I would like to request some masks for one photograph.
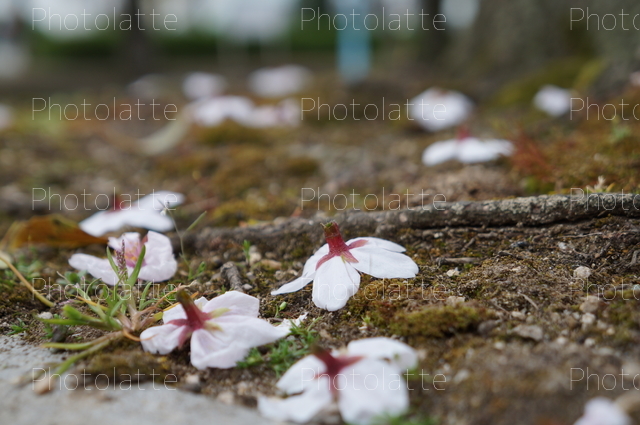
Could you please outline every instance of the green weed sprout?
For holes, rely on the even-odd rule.
[[[87,326],[107,332],[104,336],[88,342],[78,343],[61,343],[51,342],[43,344],[43,347],[73,351],[79,352],[69,357],[57,366],[54,371],[48,379],[39,380],[34,388],[37,393],[45,393],[52,389],[52,381],[66,371],[78,361],[100,351],[116,341],[126,338],[136,341],[141,341],[134,334],[138,333],[150,326],[162,317],[162,312],[159,307],[169,294],[179,289],[178,287],[157,300],[146,300],[152,282],[147,283],[139,297],[135,297],[133,289],[137,282],[139,273],[142,266],[145,254],[145,247],[143,246],[136,264],[129,276],[124,255],[124,249],[116,254],[115,261],[108,247],[106,252],[111,266],[117,275],[119,280],[113,287],[107,289],[106,299],[96,302],[91,300],[89,295],[80,286],[76,286],[78,300],[86,306],[92,314],[86,314],[69,304],[65,305],[62,309],[62,318],[40,319],[44,323],[50,325]]]

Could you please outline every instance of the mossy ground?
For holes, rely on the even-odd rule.
[[[208,298],[226,291],[218,270],[225,261],[237,261],[251,294],[261,299],[261,316],[274,321],[308,312],[322,346],[339,347],[357,338],[383,335],[403,339],[421,351],[420,375],[410,377],[412,409],[418,416],[438,418],[441,424],[573,424],[586,400],[598,394],[612,398],[623,393],[619,373],[640,369],[640,319],[634,286],[639,283],[640,261],[632,265],[633,254],[640,249],[639,221],[604,216],[594,220],[537,227],[469,228],[454,227],[403,231],[389,238],[403,245],[421,268],[418,277],[410,280],[380,280],[363,275],[360,290],[342,311],[322,312],[311,302],[311,285],[298,292],[273,298],[269,291],[294,278],[317,246],[304,239],[278,241],[282,250],[261,253],[263,258],[280,263],[261,263],[249,268],[240,245],[216,240],[200,251],[188,243],[186,249],[195,268],[202,262],[207,266],[192,287]],[[420,163],[421,150],[434,141],[454,136],[453,130],[427,136],[409,122],[313,120],[309,115],[297,129],[253,132],[232,125],[216,130],[195,130],[173,151],[152,158],[130,152],[112,138],[109,123],[25,123],[0,136],[0,180],[6,200],[0,207],[0,233],[15,220],[61,210],[57,201],[31,204],[31,188],[44,188],[58,194],[105,193],[149,193],[151,189],[176,190],[187,194],[187,204],[176,210],[178,224],[183,229],[204,210],[210,211],[195,233],[205,226],[230,226],[251,224],[291,216],[333,215],[340,207],[323,200],[301,203],[301,187],[321,193],[357,193],[358,208],[364,207],[364,194],[416,193],[444,194],[448,201],[486,199],[572,190],[596,184],[600,174],[619,191],[640,191],[639,122],[546,118],[522,104],[508,105],[506,93],[499,103],[481,107],[470,123],[474,133],[512,139],[518,147],[514,157],[486,165],[466,166],[451,163],[428,169]],[[243,369],[198,371],[190,365],[188,346],[163,357],[146,356],[135,343],[122,343],[84,364],[95,372],[133,364],[175,374],[181,387],[187,375],[198,374],[201,393],[253,406],[258,393],[273,394],[276,372],[266,363]],[[4,334],[21,318],[27,325],[26,337],[35,344],[44,342],[45,328],[32,316],[44,310],[10,274],[0,271],[0,320]],[[26,265],[38,262],[38,276],[53,284],[69,267],[66,260],[75,251],[36,247],[21,251]],[[609,391],[591,381],[570,382],[571,370],[586,369],[602,378],[607,373],[619,376],[616,387]],[[603,299],[593,323],[586,325],[580,307],[588,292]],[[380,86],[398,94],[409,89],[399,82],[386,81],[357,89],[375,100]],[[74,329],[67,342],[99,337],[99,332]],[[587,285],[572,276],[578,265],[594,269]],[[438,265],[441,258],[477,257],[476,263]],[[541,328],[542,338],[535,341],[518,332],[524,326]],[[327,90],[327,102],[345,102],[349,94]],[[81,220],[90,212],[80,208],[62,211],[70,218]],[[186,283],[187,268],[182,264],[171,284]],[[640,95],[632,88],[623,95],[629,103]],[[103,247],[90,247],[81,251],[102,256]],[[418,197],[411,197],[410,205],[420,204]]]

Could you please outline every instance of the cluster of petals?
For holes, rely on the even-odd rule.
[[[344,421],[360,425],[368,425],[383,415],[398,415],[403,413],[409,406],[408,391],[402,374],[415,366],[417,362],[416,352],[406,344],[387,338],[379,337],[354,341],[350,342],[344,351],[320,352],[304,358],[293,365],[277,383],[277,388],[289,397],[285,399],[258,397],[258,408],[263,416],[280,421],[308,422],[319,413],[336,405]]]
[[[466,136],[453,139],[435,142],[424,150],[422,157],[423,163],[428,166],[432,166],[452,160],[470,164],[491,161],[503,156],[510,156],[514,150],[514,146],[510,141],[498,139],[481,139],[473,137]]]
[[[274,326],[262,319],[258,318],[259,308],[259,299],[236,291],[230,291],[208,301],[203,296],[194,302],[180,290],[177,297],[181,304],[166,311],[163,316],[163,325],[147,328],[140,336],[144,350],[152,353],[166,354],[183,345],[186,340],[190,338],[191,362],[197,369],[214,368],[230,368],[235,366],[237,362],[245,358],[251,348],[270,343],[285,336],[290,332],[291,322],[286,322],[279,326]]]
[[[138,260],[143,244],[145,247],[145,254],[138,278],[147,281],[158,282],[165,281],[173,277],[177,269],[177,263],[174,256],[170,238],[157,232],[149,231],[141,241],[140,234],[135,232],[125,233],[119,238],[110,237],[108,245],[117,252],[123,254],[129,274],[131,274]],[[78,253],[71,256],[68,263],[74,268],[87,271],[91,275],[100,279],[108,285],[115,285],[118,281],[118,277],[107,258],[100,258],[86,254]],[[122,251],[124,245],[124,253]]]
[[[273,296],[297,291],[313,281],[312,299],[316,306],[331,311],[337,310],[345,306],[349,298],[357,292],[360,282],[360,272],[379,278],[412,278],[416,276],[419,270],[417,264],[409,257],[402,253],[406,250],[402,246],[386,240],[370,237],[363,237],[350,240],[345,243],[334,221],[325,226],[325,237],[327,242],[307,260],[304,266],[302,276],[272,292]]]
[[[229,95],[215,97],[195,102],[189,105],[191,119],[197,124],[204,127],[216,127],[228,120],[249,128],[263,128],[287,126],[294,126],[299,123],[300,111],[298,104],[291,99],[286,99],[274,105],[266,105],[256,106],[252,100],[246,97]]]

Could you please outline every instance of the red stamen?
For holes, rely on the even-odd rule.
[[[191,331],[192,332],[196,330],[204,328],[206,322],[211,319],[210,315],[200,310],[188,294],[185,291],[181,290],[176,293],[176,298],[182,305],[187,316],[186,325]],[[185,325],[182,321],[180,325]],[[176,320],[171,322],[177,322]]]
[[[343,369],[359,361],[364,357],[360,356],[341,356],[335,357],[327,350],[315,348],[313,355],[315,356],[324,363],[326,368],[325,372],[316,376],[315,378],[319,378],[326,375],[329,378],[331,387],[331,392],[335,395],[339,389],[336,386],[335,378],[338,376]]]
[[[346,262],[357,263],[358,261],[352,254],[350,251],[351,249],[363,246],[368,242],[363,240],[354,242],[347,246],[340,233],[338,225],[334,222],[331,222],[324,226],[325,238],[329,247],[329,253],[321,258],[316,265],[316,270],[327,261],[335,257],[340,256]]]

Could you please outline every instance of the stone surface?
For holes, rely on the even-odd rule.
[[[526,325],[520,325],[513,329],[513,333],[519,336],[524,339],[530,339],[538,342],[542,340],[544,336],[544,332],[539,326],[533,325],[532,326]]]
[[[174,389],[165,388],[161,383],[148,383],[138,384],[134,382],[129,390],[114,390],[112,381],[111,388],[102,390],[87,385],[87,389],[83,389],[81,383],[77,390],[68,390],[63,386],[66,381],[71,388],[75,381],[62,378],[50,393],[39,396],[33,392],[31,383],[20,386],[15,383],[22,376],[29,376],[35,368],[39,368],[48,362],[61,361],[62,355],[52,353],[48,350],[25,344],[20,337],[0,336],[0,423],[5,424],[74,425],[99,424],[138,425],[216,423],[234,425],[265,425],[273,423],[261,417],[255,411],[239,406],[226,405],[205,396]],[[58,388],[62,382],[62,391]]]

